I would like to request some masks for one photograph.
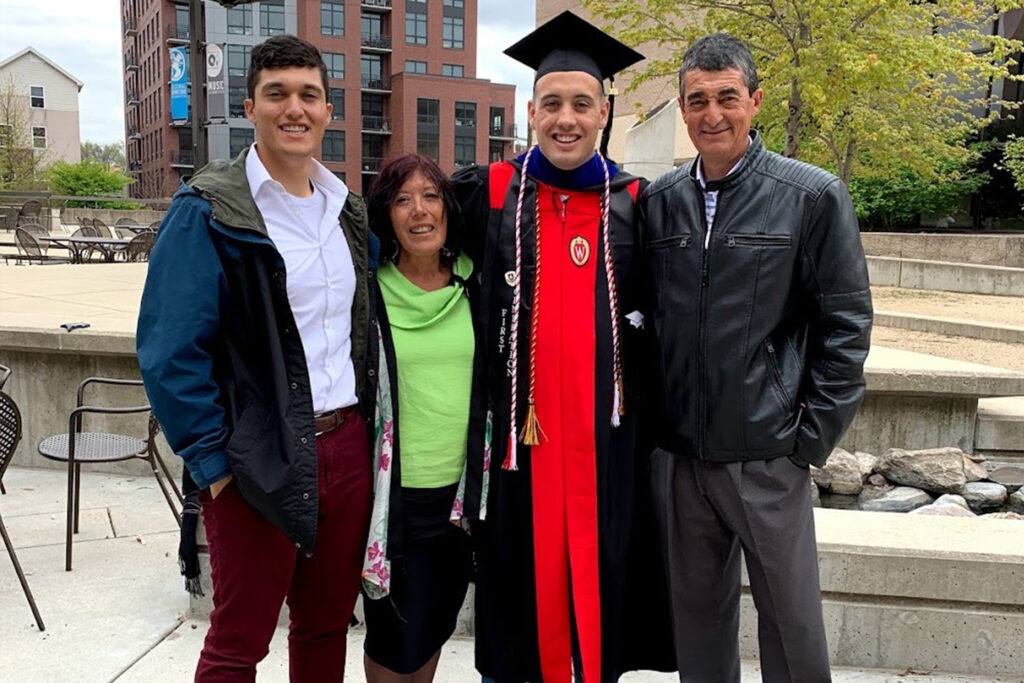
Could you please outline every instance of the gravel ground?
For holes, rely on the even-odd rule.
[[[1024,326],[1024,298],[983,295],[886,287],[873,287],[874,310],[965,320],[980,324],[996,324]],[[1024,372],[1024,345],[882,327],[874,327],[871,343],[897,349],[918,352]]]

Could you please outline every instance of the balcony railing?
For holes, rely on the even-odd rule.
[[[387,12],[391,11],[392,4],[391,0],[361,0],[361,7],[366,10],[370,11]]]
[[[139,132],[134,126],[127,129],[127,140],[140,140],[142,136]]]
[[[124,30],[125,36],[132,36],[137,35],[137,27],[135,19],[132,17],[124,17]]]
[[[137,93],[134,91],[127,91],[125,96],[126,104],[130,106],[138,105],[139,101]]]
[[[190,30],[188,25],[180,26],[172,23],[167,25],[166,37],[169,42],[187,42],[190,38]]]
[[[379,173],[383,160],[379,157],[363,157],[362,162],[362,171],[365,173]]]
[[[139,64],[134,56],[127,56],[125,59],[125,66],[126,70],[131,71],[135,71],[139,69]]]
[[[361,85],[363,90],[373,90],[377,91],[390,92],[390,86],[389,79],[384,76],[373,76],[363,75],[361,78]]]
[[[373,115],[362,115],[362,132],[375,132],[379,133],[390,134],[391,130],[389,117]]]
[[[489,135],[492,138],[514,139],[517,137],[516,132],[516,124],[512,123],[496,126],[491,125]]]
[[[138,161],[130,161],[128,164],[128,168],[129,174],[134,175],[141,173],[142,167],[142,163]]]
[[[192,149],[183,149],[181,150],[171,150],[170,156],[171,160],[171,166],[181,166],[190,167],[194,165],[194,157]]]
[[[391,36],[377,33],[361,33],[361,46],[365,48],[390,51],[392,46]]]

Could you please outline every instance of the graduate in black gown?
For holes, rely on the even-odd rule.
[[[528,681],[615,681],[623,670],[673,667],[665,601],[651,598],[663,592],[662,566],[654,542],[647,542],[646,448],[637,446],[638,422],[646,410],[650,323],[645,321],[647,288],[637,233],[635,202],[646,182],[623,171],[595,149],[603,130],[605,150],[612,111],[603,82],[643,56],[567,11],[505,51],[537,72],[527,114],[538,143],[515,160],[462,169],[453,178],[468,233],[467,249],[480,270],[482,349],[473,399],[465,515],[471,521],[477,561],[476,640],[478,670],[501,683]]]

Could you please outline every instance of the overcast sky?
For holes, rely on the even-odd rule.
[[[121,69],[120,0],[1,0],[0,8],[3,29],[0,33],[0,61],[31,45],[83,83],[79,101],[82,140],[100,143],[123,142],[123,78]],[[532,85],[532,72],[502,54],[501,50],[510,45],[531,30],[534,24],[534,2],[509,2],[505,0],[479,0],[478,77],[517,85],[517,120],[521,134],[525,133],[525,103]]]

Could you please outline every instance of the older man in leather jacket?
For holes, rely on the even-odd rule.
[[[872,312],[867,271],[853,206],[843,183],[823,170],[767,151],[751,124],[763,100],[751,54],[743,43],[721,33],[698,40],[686,53],[680,73],[680,109],[699,158],[656,180],[642,196],[643,246],[651,268],[655,330],[659,345],[665,409],[651,461],[651,480],[664,562],[672,585],[673,633],[681,680],[739,683],[738,633],[741,547],[756,608],[763,681],[817,683],[831,680],[821,604],[808,465],[822,465],[854,415],[863,393],[863,364],[868,350]]]

